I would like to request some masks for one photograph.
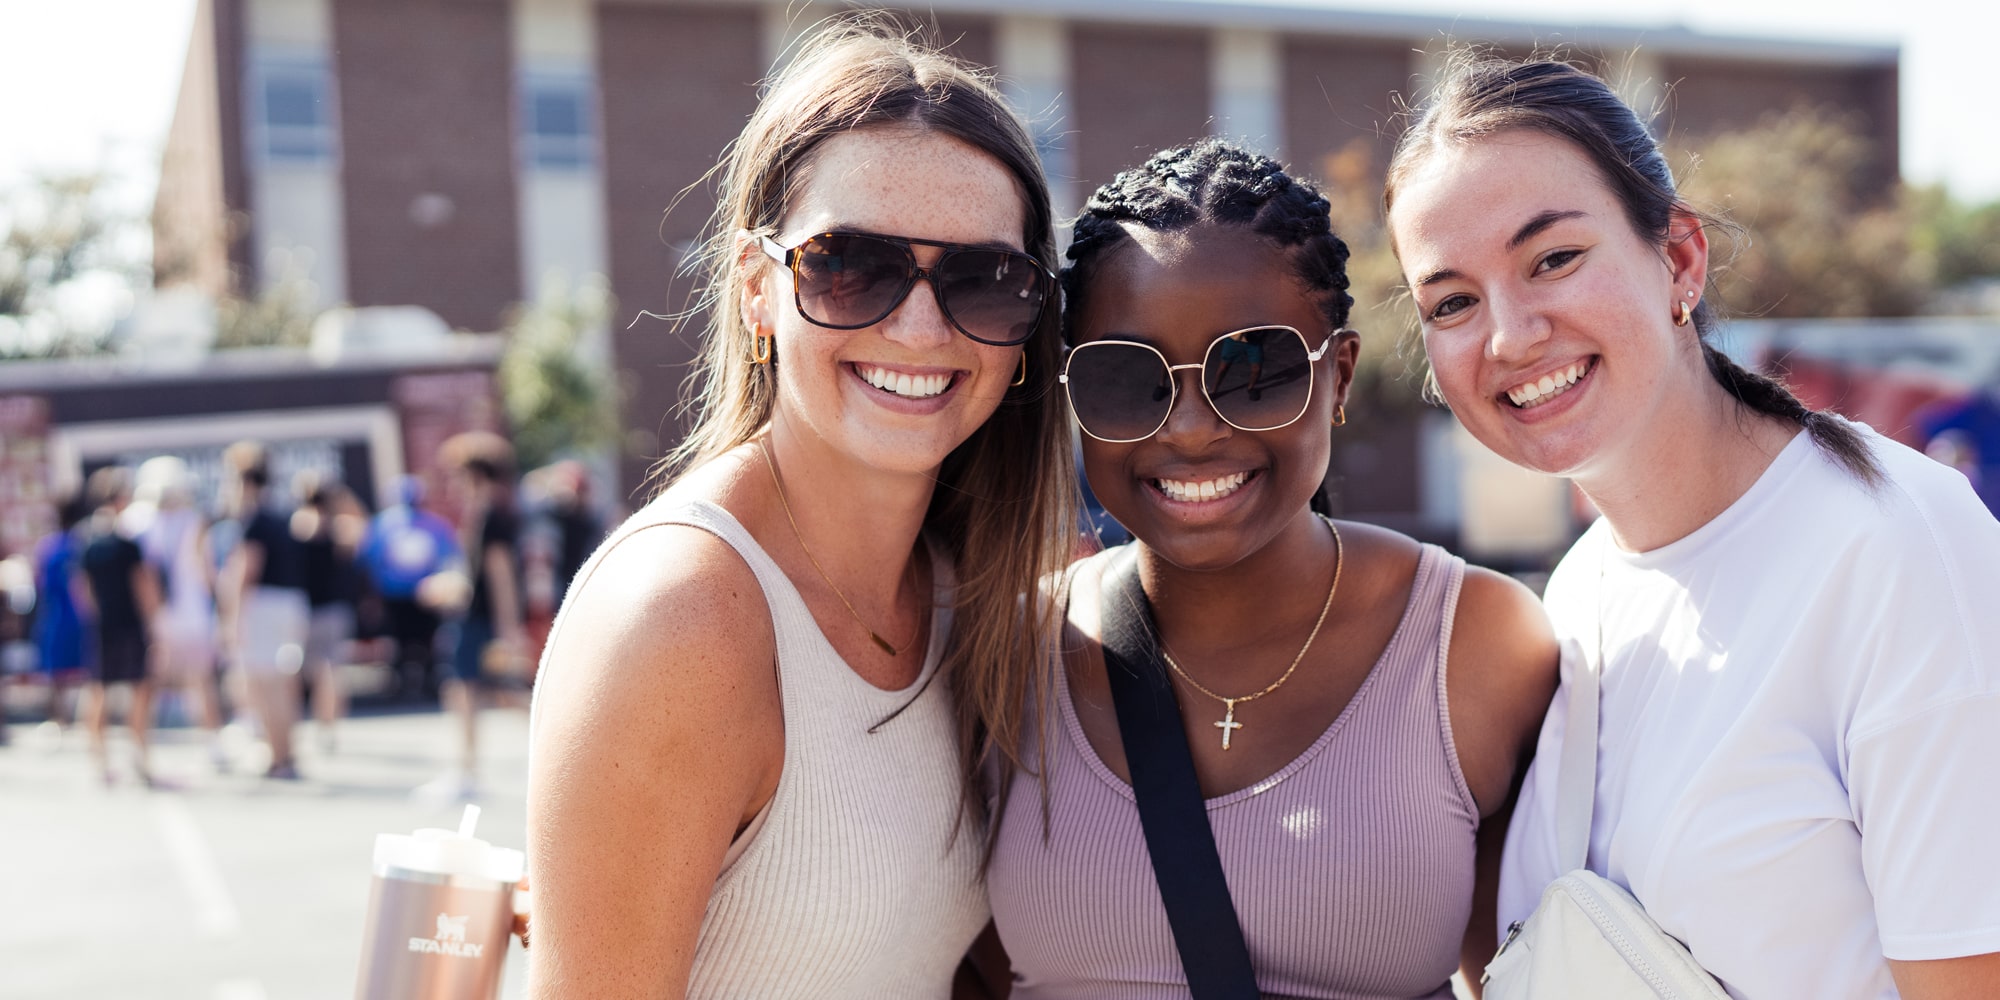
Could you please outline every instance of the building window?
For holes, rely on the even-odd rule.
[[[330,74],[325,60],[309,56],[262,56],[256,60],[251,94],[255,104],[251,118],[259,131],[259,147],[268,162],[321,163],[333,158],[335,134]]]
[[[594,162],[595,136],[590,81],[584,74],[536,72],[523,75],[520,88],[523,157],[529,168],[545,170],[577,170],[589,168]]]

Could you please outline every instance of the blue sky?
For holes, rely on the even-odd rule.
[[[1697,30],[1830,40],[1902,43],[1904,55],[1902,86],[1904,176],[1916,182],[1946,181],[1962,200],[2000,200],[2000,113],[1995,112],[1989,46],[2000,37],[2000,4],[1987,0],[1898,0],[1890,3],[1804,0],[1566,0],[1358,0],[1330,4],[1315,0],[1268,0],[1352,9],[1490,17],[1538,21],[1684,25]],[[0,185],[10,184],[30,168],[108,163],[127,179],[123,195],[137,206],[149,205],[159,146],[171,111],[195,0],[0,0],[0,121]]]

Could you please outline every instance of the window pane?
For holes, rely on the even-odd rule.
[[[590,162],[587,150],[582,146],[572,143],[553,142],[537,144],[531,158],[535,166],[547,168],[577,168],[587,166]]]
[[[297,78],[276,77],[267,80],[265,87],[265,117],[267,125],[275,127],[315,127],[324,124],[323,109],[320,97],[320,89],[313,81]]]
[[[318,161],[328,155],[328,145],[324,133],[316,130],[288,130],[271,132],[267,136],[267,154],[270,159],[280,160]]]
[[[573,92],[539,90],[531,96],[531,131],[538,136],[580,137],[586,134],[581,95]]]

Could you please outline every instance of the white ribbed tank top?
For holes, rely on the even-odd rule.
[[[583,588],[604,554],[638,530],[661,525],[688,525],[710,532],[734,548],[759,579],[774,623],[785,738],[782,772],[771,801],[734,845],[712,892],[699,934],[688,998],[946,998],[958,963],[990,915],[981,875],[982,828],[970,815],[955,829],[961,804],[954,719],[945,683],[932,683],[951,624],[952,567],[933,555],[935,608],[926,658],[918,679],[905,691],[881,691],[858,676],[823,636],[794,585],[731,514],[711,502],[668,505],[656,501],[629,517],[579,572],[576,587]],[[674,835],[663,822],[660,836]]]

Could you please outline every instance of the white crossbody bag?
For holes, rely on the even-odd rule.
[[[1481,978],[1485,1000],[1729,1000],[1729,995],[1693,958],[1681,942],[1661,930],[1629,892],[1585,868],[1594,800],[1601,650],[1597,663],[1591,663],[1575,642],[1564,643],[1563,656],[1581,661],[1567,701],[1565,739],[1558,765],[1556,810],[1558,854],[1567,872],[1547,886],[1536,909],[1524,920],[1515,922]]]

